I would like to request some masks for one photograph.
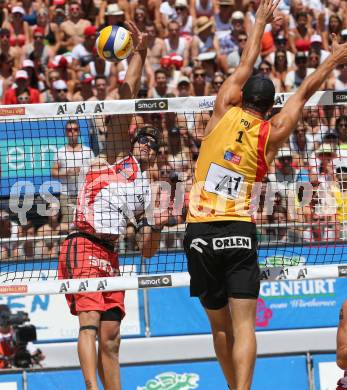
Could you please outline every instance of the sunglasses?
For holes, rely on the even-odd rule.
[[[271,69],[268,67],[262,67],[258,69],[261,71],[264,72],[270,72]]]
[[[34,38],[36,40],[45,38],[42,36],[44,35],[35,35]]]
[[[247,38],[240,38],[239,37],[238,42],[246,42],[247,40]]]
[[[202,78],[206,76],[206,74],[204,73],[195,73],[194,76],[195,78],[202,77]]]
[[[181,11],[186,9],[186,7],[175,7],[175,9]]]
[[[56,90],[59,94],[61,92],[65,92],[66,94],[67,90],[68,89],[56,89]]]
[[[28,97],[21,96],[17,97],[18,102],[25,102],[29,101],[29,97]]]
[[[146,136],[141,136],[140,138],[139,136],[138,142],[143,145],[147,145],[153,150],[157,150],[157,143]]]

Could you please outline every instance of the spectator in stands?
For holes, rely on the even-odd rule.
[[[232,14],[234,10],[234,1],[232,0],[218,0],[218,2],[219,12],[214,15],[215,22],[215,26],[217,38],[221,38],[223,36],[227,35],[230,31],[230,21]]]
[[[321,35],[317,34],[313,34],[310,39],[311,45],[310,44],[310,49],[313,50],[318,53],[320,57],[319,62],[320,63],[322,63],[329,55],[329,51],[322,48],[322,39]]]
[[[296,16],[296,26],[290,29],[289,34],[289,44],[292,52],[296,54],[299,51],[307,51],[310,46],[310,39],[314,32],[313,28],[309,24],[309,20],[308,16],[306,12],[299,12]]]
[[[217,95],[220,88],[224,82],[225,80],[224,74],[221,72],[215,72],[214,76],[212,80],[211,87],[211,95],[215,96]]]
[[[72,50],[72,58],[76,61],[76,65],[83,67],[87,65],[92,59],[93,55],[93,50],[95,45],[96,37],[97,30],[95,26],[87,26],[84,30],[83,35],[84,33],[84,38],[82,42],[76,45]]]
[[[46,223],[37,229],[36,234],[38,236],[42,236],[44,239],[41,241],[37,241],[35,245],[35,254],[41,257],[52,258],[57,258],[59,249],[60,241],[59,239],[51,239],[55,236],[60,236],[68,233],[69,227],[67,223],[61,223],[61,219],[62,215],[60,210],[59,203],[52,203],[47,205],[47,211],[49,212],[48,219],[47,223]]]
[[[343,115],[338,118],[337,117],[335,130],[338,135],[340,144],[346,144],[347,142],[347,116],[345,115]]]
[[[193,89],[193,95],[196,96],[204,96],[208,95],[209,85],[206,80],[206,73],[203,67],[196,67],[194,68],[193,69],[193,85],[192,83]]]
[[[308,67],[316,69],[320,64],[320,53],[317,51],[311,48],[309,51],[308,56]]]
[[[278,79],[273,75],[273,71],[271,63],[265,60],[262,60],[260,64],[259,63],[258,71],[265,76],[269,77],[272,81],[274,83],[275,89],[277,93],[282,92],[284,92],[281,81]]]
[[[153,98],[160,98],[172,96],[172,90],[169,88],[168,83],[167,74],[164,69],[160,68],[155,71],[155,86],[149,91],[148,96],[148,97]]]
[[[189,78],[185,76],[180,77],[177,84],[177,97],[187,97],[191,95],[191,83]]]
[[[6,90],[11,87],[12,84],[14,80],[13,77],[13,72],[14,60],[9,54],[1,53],[0,56],[0,95],[1,101],[3,101],[3,97]]]
[[[288,226],[288,221],[287,210],[284,206],[275,205],[272,213],[268,218],[269,222],[272,226],[267,229],[267,238],[269,242],[284,243],[295,243],[300,241],[300,238],[296,230]]]
[[[23,18],[25,14],[25,10],[20,6],[14,6],[11,10],[11,15],[8,22],[7,20],[2,26],[10,31],[10,39],[12,43],[22,47],[24,45],[30,43],[30,29],[28,24]]]
[[[104,61],[101,57],[99,57],[95,49],[93,50],[91,61],[83,68],[82,68],[86,73],[90,73],[94,78],[98,75],[101,75],[107,78],[108,82],[109,92],[113,91],[117,86],[117,71],[116,67],[113,63],[108,61]]]
[[[16,242],[16,238],[18,238],[19,231],[18,230],[18,225],[17,225],[11,221],[8,212],[3,209],[0,209],[0,261],[15,260],[18,256],[18,245]],[[11,242],[2,242],[2,239],[7,239],[5,240],[11,239]]]
[[[311,182],[316,183],[320,183],[331,182],[335,180],[334,171],[334,167],[333,160],[337,157],[336,150],[332,146],[332,145],[327,143],[323,143],[317,151],[316,150],[314,165],[310,166]],[[312,164],[312,157],[310,160],[311,164]]]
[[[274,192],[278,192],[287,200],[294,190],[298,175],[298,171],[293,165],[293,159],[292,152],[288,147],[284,147],[279,150],[277,157],[275,161],[275,173],[269,173],[268,177]]]
[[[305,78],[311,74],[315,70],[312,68],[308,68],[308,58],[305,52],[297,52],[295,56],[295,61],[296,69],[288,72],[285,81],[285,85],[287,92],[296,91],[299,87]]]
[[[134,21],[139,29],[141,31],[145,32],[146,27],[146,23],[148,18],[146,7],[142,5],[138,5],[134,11]]]
[[[325,50],[329,50],[329,49],[331,45],[331,35],[332,33],[336,34],[339,40],[341,39],[341,32],[343,28],[343,23],[340,17],[336,14],[332,14],[329,18],[329,21],[328,26],[326,31],[322,31],[321,36],[322,34],[322,41],[323,39],[322,45]]]
[[[276,60],[277,53],[285,53],[286,69],[287,70],[294,65],[295,57],[293,53],[289,50],[287,46],[288,42],[287,38],[283,35],[280,35],[274,38],[275,48],[276,50],[268,54],[265,59],[276,66],[275,60]]]
[[[62,216],[61,222],[71,224],[73,216],[73,208],[76,203],[76,199],[78,188],[78,177],[81,167],[87,167],[90,162],[94,157],[93,153],[89,147],[80,143],[80,127],[78,121],[74,120],[69,120],[66,124],[66,130],[67,144],[60,148],[57,153],[51,172],[52,177],[58,179],[61,183],[60,203]]]
[[[107,78],[102,75],[98,75],[100,76],[96,76],[94,80],[95,92],[96,93],[87,100],[95,100],[100,101],[107,100],[109,99],[107,95]],[[85,74],[84,77],[86,76]]]
[[[163,1],[160,6],[160,10],[161,26],[164,31],[167,27],[169,22],[170,22],[177,19],[177,13],[175,7],[176,0],[166,0],[168,1]]]
[[[338,72],[336,76],[332,73],[332,77],[329,81],[327,88],[335,90],[338,90],[343,91],[347,89],[347,64],[342,64],[344,65],[341,65],[337,68]]]
[[[94,79],[92,75],[88,73],[84,73],[86,74],[82,74],[80,78],[79,89],[73,96],[72,101],[86,101],[96,96],[95,95],[93,88],[93,83]]]
[[[83,41],[83,35],[86,28],[91,25],[90,21],[82,18],[81,6],[78,2],[73,0],[69,2],[68,14],[69,18],[60,25],[61,35],[61,44],[60,49],[64,51],[61,52],[71,51],[75,46]]]
[[[147,60],[154,71],[160,67],[160,59],[164,57],[167,53],[166,46],[163,40],[158,36],[158,32],[154,23],[152,22],[148,22],[145,29],[148,36],[148,49]]]
[[[68,92],[68,87],[65,81],[60,79],[58,80],[53,82],[51,88],[50,92],[53,100],[55,102],[68,102],[71,100],[69,95]]]
[[[60,38],[61,38],[58,26],[56,23],[50,21],[48,8],[41,7],[37,12],[37,24],[32,29],[34,37],[34,45],[35,43],[35,31],[40,31],[45,39],[45,47],[49,48],[53,55],[57,54],[57,50],[59,49],[60,45]]]
[[[20,104],[30,104],[30,92],[28,88],[26,87],[20,87],[15,90],[16,95],[16,99],[19,105]]]
[[[189,9],[187,0],[176,0],[175,4],[175,8],[177,15],[177,21],[179,22],[180,26],[180,35],[183,37],[187,37],[189,40],[193,33],[193,21],[192,17],[189,13]]]
[[[171,54],[175,53],[183,58],[183,67],[186,67],[189,63],[189,54],[190,46],[188,42],[184,37],[180,36],[180,26],[178,21],[171,21],[168,25],[168,36],[164,40],[165,45],[167,54]]]
[[[290,137],[290,150],[299,155],[301,159],[305,161],[309,161],[310,156],[314,149],[314,141],[313,137],[309,132],[309,128],[307,123],[303,122],[298,122],[298,123],[291,136]]]
[[[238,49],[235,50],[228,55],[227,60],[227,68],[236,68],[239,64],[243,50],[247,41],[247,34],[244,32],[240,32],[238,35],[237,39],[238,45]],[[261,60],[260,56],[256,62],[255,66],[258,66]],[[221,61],[221,66],[224,71],[225,71],[225,67],[224,67],[222,62]]]
[[[26,52],[28,57],[39,57],[41,62],[45,67],[48,63],[53,57],[55,53],[54,49],[50,46],[45,44],[45,40],[44,29],[41,27],[36,27],[33,31],[33,43],[26,46],[27,47]]]
[[[213,30],[214,26],[214,22],[206,16],[202,16],[197,19],[195,30],[195,34],[191,44],[191,48],[192,58],[196,58],[199,54],[208,52],[212,51],[213,52],[219,53],[219,44],[218,40],[215,35]]]
[[[213,78],[215,73],[218,69],[217,58],[216,52],[209,51],[211,52],[202,53],[198,56],[198,60],[200,63],[205,72],[205,78],[207,83],[211,84]]]
[[[12,88],[8,89],[5,93],[3,102],[5,105],[18,104],[16,93],[17,89],[28,88],[30,96],[29,103],[40,103],[40,95],[38,90],[29,86],[29,80],[28,73],[24,70],[17,70],[15,77],[15,84],[13,84]]]

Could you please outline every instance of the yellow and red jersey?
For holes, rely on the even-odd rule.
[[[233,220],[242,221],[252,221],[250,209],[253,184],[261,181],[268,169],[265,153],[270,131],[270,123],[260,119],[238,107],[232,107],[225,114],[210,133],[203,139],[195,171],[194,183],[190,193],[190,202],[187,223]]]

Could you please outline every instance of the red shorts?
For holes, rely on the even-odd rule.
[[[59,279],[74,279],[89,278],[112,277],[119,275],[119,268],[118,255],[100,244],[84,237],[78,236],[72,236],[72,238],[67,238],[63,243],[61,247],[59,259],[58,274]],[[79,312],[90,311],[99,311],[103,312],[116,307],[120,309],[124,318],[125,313],[124,302],[125,291],[118,291],[114,292],[98,292],[79,294],[66,294],[66,298],[72,314],[76,316]]]

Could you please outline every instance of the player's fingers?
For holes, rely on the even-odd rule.
[[[275,0],[272,4],[271,10],[274,11],[276,9],[277,9],[278,6],[281,0]]]

